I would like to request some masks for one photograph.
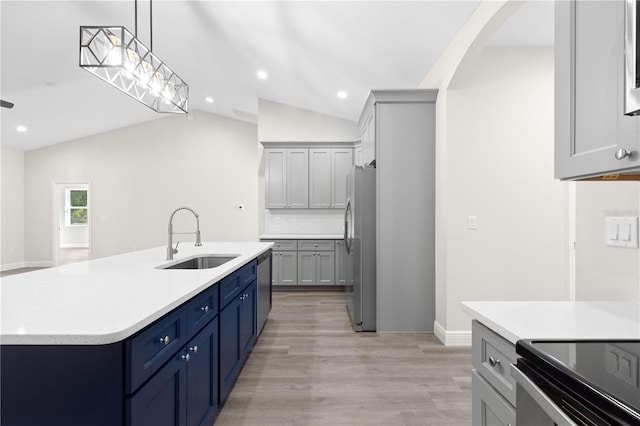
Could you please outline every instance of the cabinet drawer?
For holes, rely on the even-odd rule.
[[[218,314],[219,300],[218,294],[219,290],[217,283],[195,297],[187,303],[187,314],[188,334],[189,338],[193,336],[198,332],[212,319]]]
[[[516,405],[515,385],[515,380],[511,375],[511,364],[516,362],[517,356],[515,350],[515,346],[492,331],[474,319],[472,329],[472,360],[473,366],[481,376],[497,390],[508,401],[514,406]]]
[[[297,249],[297,240],[264,240],[262,241],[269,242],[273,242],[274,244],[273,248],[271,248],[275,251],[296,251]]]
[[[257,262],[254,260],[241,268],[222,280],[220,283],[220,298],[219,309],[221,310],[239,294],[241,290],[245,288],[249,284],[257,278]]]
[[[334,240],[298,240],[298,250],[307,251],[332,250],[334,250]]]
[[[125,341],[126,363],[126,393],[132,393],[180,349],[187,341],[187,311],[183,308],[179,308],[156,322],[142,331],[136,336]]]
[[[474,370],[472,373],[472,424],[478,426],[515,425],[516,415],[514,407],[498,394],[496,390],[489,384]]]

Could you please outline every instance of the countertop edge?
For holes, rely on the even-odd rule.
[[[31,334],[9,333],[0,335],[0,344],[9,346],[32,345],[44,346],[49,345],[84,345],[89,346],[108,345],[121,342],[137,333],[207,289],[216,284],[254,259],[272,248],[273,244],[268,242],[256,242],[264,246],[258,249],[253,249],[241,256],[247,256],[243,261],[231,265],[222,272],[217,273],[214,278],[207,279],[200,284],[195,285],[187,291],[152,313],[143,317],[126,327],[114,330],[107,330],[103,333],[77,333],[67,334],[59,333],[43,334],[37,333]],[[2,333],[7,332],[2,329]]]

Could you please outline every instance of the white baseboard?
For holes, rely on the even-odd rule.
[[[66,244],[62,244],[61,243],[60,248],[89,248],[88,244],[84,243],[67,243]]]
[[[53,261],[25,261],[23,267],[51,267],[55,266]]]
[[[5,271],[22,268],[25,267],[24,264],[24,262],[17,262],[15,263],[0,265],[0,271],[4,272]]]
[[[472,342],[471,331],[447,331],[443,326],[436,321],[434,323],[434,332],[437,338],[446,346],[471,346]]]

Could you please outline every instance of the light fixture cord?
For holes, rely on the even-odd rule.
[[[153,30],[152,15],[152,0],[150,0],[150,51],[153,51],[153,33],[152,28]]]
[[[136,39],[137,37],[137,28],[138,24],[137,11],[137,0],[135,0],[134,3],[134,15],[135,19],[134,30],[134,35]]]

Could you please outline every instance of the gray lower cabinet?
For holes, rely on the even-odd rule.
[[[273,285],[296,285],[298,277],[298,264],[297,251],[273,251],[272,280]]]
[[[640,117],[624,115],[625,71],[624,40],[625,1],[568,0],[555,3],[555,165],[555,177],[562,179],[578,179],[606,175],[607,180],[621,178],[616,174],[623,173],[639,174],[640,162]],[[615,155],[619,150],[630,152],[631,156]]]
[[[335,255],[334,251],[319,251],[315,252],[309,251],[300,251],[298,254],[298,285],[335,285]]]
[[[473,366],[472,381],[472,422],[473,426],[515,425],[516,387],[515,381],[511,375],[511,365],[516,359],[515,346],[492,331],[479,322],[474,320],[472,326],[472,362]]]
[[[352,263],[349,263],[352,257],[346,256],[346,247],[345,242],[341,240],[337,240],[335,244],[336,249],[335,250],[335,285],[348,285],[350,267],[352,267]]]
[[[296,285],[319,285],[323,286],[339,284],[344,285],[346,281],[342,277],[346,276],[348,265],[341,265],[341,269],[338,269],[336,250],[344,250],[343,241],[325,240],[261,240],[274,242],[272,272],[272,282],[273,286]]]

